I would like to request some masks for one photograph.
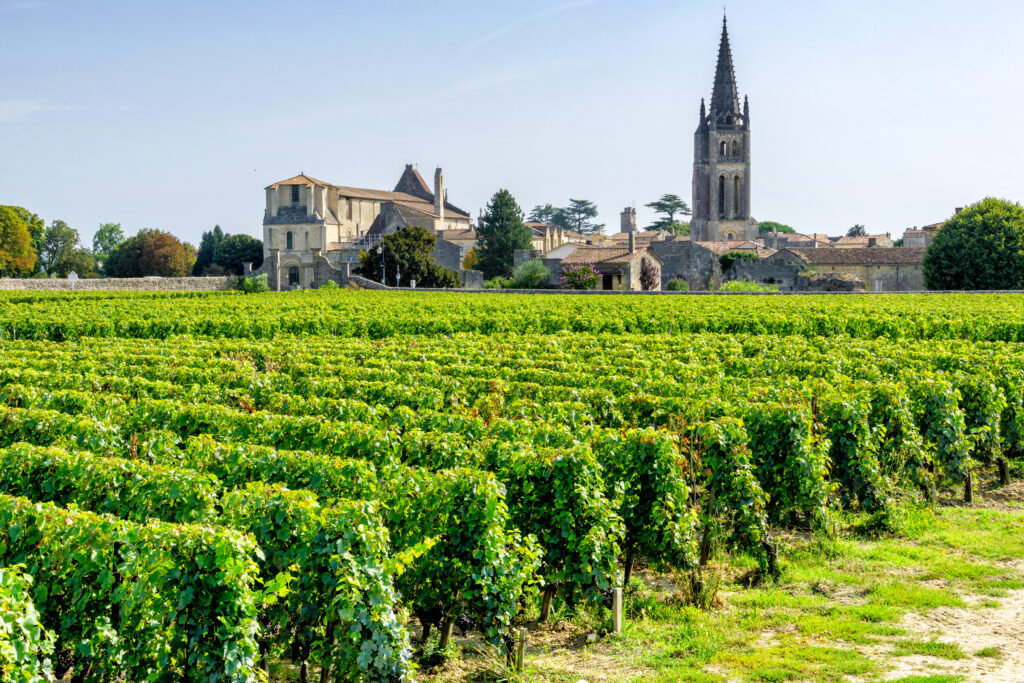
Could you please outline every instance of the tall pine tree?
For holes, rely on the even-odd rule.
[[[201,276],[208,267],[213,264],[217,249],[226,237],[219,225],[215,225],[214,230],[203,233],[201,239],[195,263],[193,264],[192,274],[196,276]]]
[[[523,213],[517,202],[507,190],[501,188],[490,200],[481,226],[477,228],[477,252],[479,259],[477,267],[483,272],[485,278],[490,279],[497,276],[510,277],[514,269],[514,251],[518,249],[532,249],[532,231],[523,224]]]

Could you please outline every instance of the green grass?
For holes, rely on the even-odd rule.
[[[1000,648],[996,647],[986,647],[974,653],[974,657],[989,658],[1002,658],[1003,654]]]
[[[781,577],[774,583],[754,588],[726,581],[721,585],[725,606],[707,612],[680,604],[678,599],[635,580],[626,594],[627,632],[597,644],[552,655],[529,665],[518,681],[574,681],[600,678],[612,681],[685,681],[706,683],[729,680],[756,681],[840,681],[851,675],[874,681],[887,670],[886,655],[874,654],[894,648],[890,656],[924,655],[950,661],[968,656],[957,645],[914,638],[899,623],[907,612],[924,612],[940,607],[968,607],[964,595],[999,597],[1024,586],[1024,576],[999,563],[1024,557],[1024,512],[950,507],[934,513],[922,507],[904,510],[898,526],[904,536],[857,537],[841,530],[839,538],[822,535],[784,537],[780,547]],[[584,632],[602,622],[603,613],[571,615],[560,607],[562,615]],[[909,676],[905,682],[940,683],[964,680],[957,675]],[[728,560],[736,577],[753,564],[748,557]],[[1002,653],[989,647],[973,656],[996,657]],[[854,523],[840,518],[839,529],[849,529]],[[978,607],[999,606],[989,598]]]
[[[889,683],[959,683],[965,680],[963,676],[955,675],[939,674],[941,675],[915,675],[899,678]]]
[[[898,643],[892,654],[897,657],[918,655],[953,660],[963,659],[965,655],[959,645],[932,640],[926,641],[905,640]]]

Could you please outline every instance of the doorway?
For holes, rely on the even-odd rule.
[[[602,275],[602,289],[605,290],[610,291],[614,289],[614,275],[610,273],[606,273]]]

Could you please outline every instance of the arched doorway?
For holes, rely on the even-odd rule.
[[[296,286],[300,285],[300,279],[299,268],[296,266],[290,266],[288,269],[288,283],[289,287]]]

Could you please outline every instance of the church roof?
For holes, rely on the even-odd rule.
[[[390,201],[430,215],[434,215],[434,197],[422,177],[411,165],[407,165],[395,191],[390,191],[335,185],[301,174],[285,180],[279,181],[265,188],[269,190],[291,185],[318,186],[336,190],[341,197],[364,199],[383,202]],[[444,204],[446,217],[470,219],[470,214],[447,201]],[[403,191],[398,188],[404,188],[411,191]]]
[[[719,51],[714,84],[710,108],[712,112],[731,112],[736,115],[740,115],[740,109],[733,62],[727,28],[726,18],[723,16],[723,27]]]

